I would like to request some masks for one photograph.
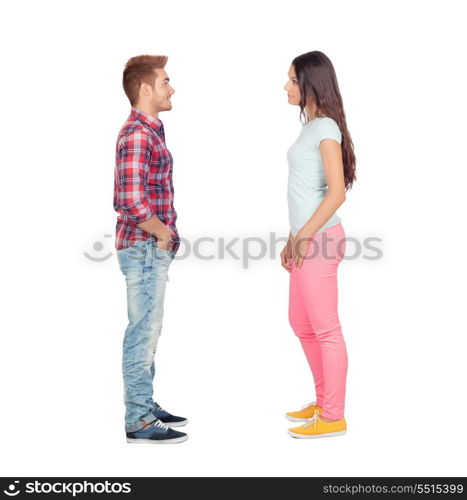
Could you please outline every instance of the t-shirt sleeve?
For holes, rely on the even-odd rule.
[[[324,118],[319,121],[316,128],[316,147],[319,148],[320,142],[324,139],[330,138],[336,140],[341,145],[342,135],[338,125],[336,121],[330,118]]]

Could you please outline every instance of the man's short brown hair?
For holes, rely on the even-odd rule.
[[[125,66],[123,74],[123,88],[132,106],[135,106],[138,100],[140,87],[143,82],[154,86],[156,78],[155,68],[164,68],[168,60],[168,56],[155,55],[139,55],[128,60]]]

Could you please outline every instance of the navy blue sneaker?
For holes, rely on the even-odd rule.
[[[157,418],[167,425],[171,427],[175,427],[187,425],[188,421],[185,417],[176,416],[171,414],[160,406],[159,404],[155,402],[155,406],[152,412]]]
[[[139,443],[162,444],[177,443],[182,442],[188,439],[188,434],[173,430],[164,424],[159,420],[155,420],[146,427],[137,431],[131,432],[126,432],[126,440],[130,443]]]

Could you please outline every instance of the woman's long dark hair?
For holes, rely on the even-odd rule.
[[[307,124],[309,120],[305,109],[307,97],[311,97],[316,105],[316,112],[334,119],[338,124],[342,134],[342,144],[341,142],[344,169],[345,189],[349,190],[356,179],[356,162],[353,145],[347,126],[345,114],[334,68],[329,58],[323,53],[319,51],[312,51],[296,57],[292,61],[298,81],[301,94],[300,104],[300,121],[304,116]]]

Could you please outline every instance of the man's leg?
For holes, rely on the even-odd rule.
[[[151,396],[150,403],[154,409],[154,402],[152,398],[153,392],[153,381],[155,374],[155,364],[154,359],[159,338],[162,330],[166,287],[166,283],[168,280],[168,270],[173,258],[172,253],[163,251],[156,248],[156,244],[152,243],[151,249],[152,255],[152,262],[151,269],[148,269],[149,283],[149,292],[152,297],[152,301],[148,316],[149,329],[151,333],[150,352],[148,353],[150,364],[149,368],[151,380],[150,392]]]
[[[130,248],[118,251],[119,265],[126,279],[127,287],[128,317],[129,322],[124,335],[122,364],[124,383],[124,399],[126,407],[125,426],[128,433],[141,429],[156,418],[152,412],[154,405],[152,398],[153,391],[154,365],[154,355],[162,327],[163,307],[168,268],[171,259],[163,261],[156,254],[153,242],[142,242]]]

